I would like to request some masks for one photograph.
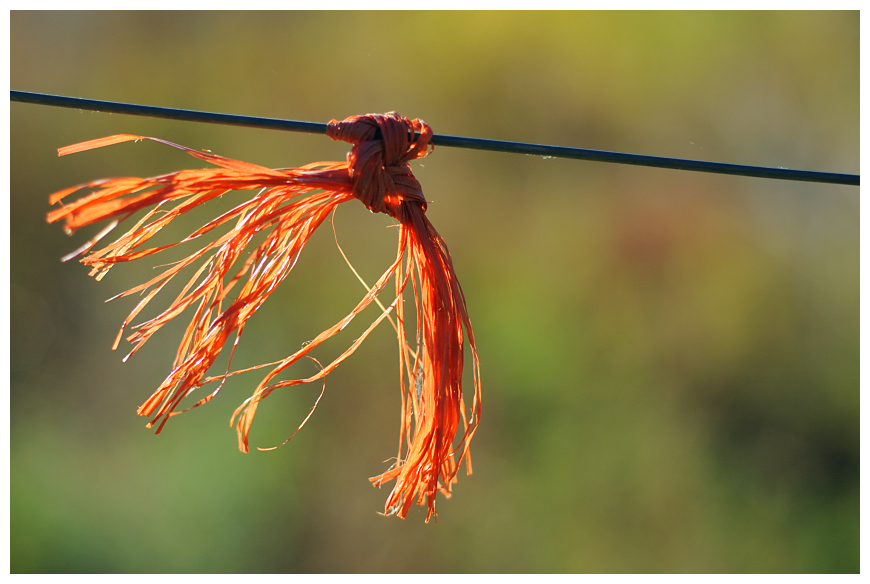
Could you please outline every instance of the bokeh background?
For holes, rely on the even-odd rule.
[[[121,266],[97,283],[82,265],[58,260],[87,239],[89,231],[66,237],[59,226],[44,224],[49,192],[102,176],[148,176],[204,164],[158,143],[131,143],[58,159],[56,147],[115,133],[140,133],[276,168],[344,158],[347,146],[314,136],[11,104],[11,570],[28,572],[858,572],[859,563],[859,189],[440,148],[413,168],[431,202],[428,215],[447,241],[466,295],[482,361],[483,419],[472,446],[475,473],[460,476],[453,499],[438,501],[439,520],[424,525],[425,508],[415,508],[405,521],[378,515],[389,492],[366,481],[387,468],[398,439],[399,396],[394,332],[384,325],[328,379],[325,397],[305,428],[279,451],[240,454],[228,418],[261,378],[255,373],[232,379],[209,405],[173,419],[157,437],[134,412],[167,374],[184,322],[168,328],[126,363],[109,346],[135,299],[103,300],[147,279],[157,261]],[[859,13],[269,13],[11,12],[11,86],[15,89],[136,103],[315,121],[392,110],[428,121],[434,132],[749,164],[854,173],[859,171]],[[249,324],[233,362],[240,367],[280,359],[347,313],[363,293],[326,227],[314,236],[296,269]],[[357,204],[346,204],[336,213],[336,231],[356,268],[372,282],[395,256],[395,229]],[[251,442],[264,448],[283,441],[304,417],[321,387],[307,387],[272,396],[260,409]],[[166,237],[176,238],[233,202],[217,201]],[[316,356],[330,360],[356,337],[350,329]]]

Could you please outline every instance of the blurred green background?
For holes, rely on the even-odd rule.
[[[475,475],[460,474],[454,498],[438,500],[438,521],[424,525],[425,508],[415,508],[405,521],[379,516],[389,490],[372,488],[366,480],[387,468],[398,438],[399,394],[394,332],[384,325],[330,377],[319,409],[292,442],[277,451],[240,454],[228,417],[261,378],[255,373],[231,379],[214,402],[172,420],[156,438],[134,411],[167,375],[184,322],[169,327],[125,364],[109,347],[135,300],[102,301],[146,279],[160,260],[120,266],[96,283],[82,265],[58,261],[97,229],[66,237],[59,226],[44,224],[49,192],[103,176],[148,176],[203,164],[182,153],[153,143],[126,144],[58,159],[56,147],[115,133],[143,134],[276,168],[344,158],[347,146],[316,136],[158,120],[13,103],[11,107],[11,570],[23,572],[858,572],[859,566],[859,188],[732,177],[443,148],[413,166],[431,203],[428,215],[449,244],[469,305],[482,363],[483,419],[472,446]],[[859,13],[191,13],[11,12],[11,87],[15,89],[164,106],[315,121],[392,110],[428,121],[434,132],[739,163],[852,173],[859,172]],[[346,314],[363,294],[325,226],[311,241],[296,269],[249,324],[233,362],[240,367],[280,359]],[[372,282],[395,256],[395,234],[388,219],[347,203],[336,215],[338,237],[357,269]],[[261,406],[251,443],[267,447],[283,441],[303,418],[321,388],[308,387],[274,395]],[[233,203],[218,201],[166,236],[174,239]],[[322,360],[336,356],[356,336],[350,331],[315,355]]]

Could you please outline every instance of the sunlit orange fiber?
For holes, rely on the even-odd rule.
[[[386,472],[369,480],[377,486],[396,479],[384,512],[404,518],[413,503],[428,505],[426,522],[434,515],[437,491],[448,496],[463,458],[471,475],[469,445],[480,416],[480,385],[478,357],[465,300],[444,241],[426,217],[426,200],[407,162],[430,153],[431,128],[420,120],[410,120],[393,113],[351,117],[328,125],[328,136],[354,144],[345,163],[319,162],[292,169],[272,169],[197,151],[155,138],[121,134],[61,148],[60,156],[133,140],[153,140],[180,149],[217,167],[198,170],[185,170],[151,178],[120,178],[95,180],[54,193],[49,200],[53,204],[82,189],[94,189],[88,195],[48,212],[48,223],[63,221],[67,233],[109,219],[108,225],[66,259],[79,256],[99,281],[114,264],[141,258],[206,235],[227,222],[232,228],[152,279],[115,297],[140,294],[142,298],[124,322],[113,345],[116,349],[129,323],[182,269],[198,264],[186,285],[163,313],[134,327],[126,338],[134,345],[127,359],[164,325],[190,307],[195,313],[182,337],[171,372],[138,412],[160,431],[169,417],[205,403],[215,396],[228,376],[270,366],[271,370],[233,415],[241,450],[247,452],[249,431],[259,403],[276,389],[320,380],[347,358],[382,320],[395,313],[394,327],[398,338],[402,404],[398,459]],[[293,354],[278,362],[212,375],[207,374],[229,338],[234,337],[229,362],[247,321],[292,269],[310,236],[339,204],[356,197],[373,212],[385,212],[400,223],[397,258],[351,312]],[[380,315],[340,356],[309,378],[273,381],[277,375],[341,330],[374,301],[382,308]],[[231,190],[256,190],[255,196],[209,222],[176,243],[150,248],[144,245],[176,217]],[[409,281],[414,293],[417,329],[412,344],[406,340],[402,296]],[[465,335],[472,353],[473,396],[467,413],[461,391]],[[136,224],[112,243],[100,249],[92,249],[120,223],[139,210],[148,210]],[[217,387],[184,410],[178,410],[181,401],[199,387],[218,382]],[[393,278],[397,295],[387,307],[375,299]],[[265,239],[241,259],[257,233],[266,232]]]

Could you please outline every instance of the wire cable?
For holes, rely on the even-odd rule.
[[[743,165],[576,148],[434,134],[430,142],[438,146],[453,147],[614,163],[681,170],[763,178],[860,186],[859,175]],[[327,124],[311,122],[207,112],[96,100],[11,90],[11,101],[102,112],[107,112],[179,120],[298,132],[326,134]]]

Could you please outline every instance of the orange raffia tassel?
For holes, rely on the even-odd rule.
[[[61,148],[59,156],[132,140],[149,139],[178,148],[217,167],[199,170],[186,170],[150,178],[120,178],[96,180],[51,194],[51,205],[84,187],[95,191],[47,214],[48,223],[63,221],[67,233],[107,219],[108,226],[65,260],[89,252],[79,260],[100,280],[114,264],[138,259],[209,234],[221,225],[234,222],[231,229],[150,280],[117,296],[144,295],[122,325],[113,347],[117,347],[126,327],[168,282],[187,266],[200,265],[168,309],[136,327],[127,338],[134,346],[128,358],[165,324],[191,306],[195,313],[182,339],[170,374],[138,411],[159,433],[168,418],[186,410],[176,410],[183,399],[205,384],[220,382],[214,390],[186,409],[200,406],[214,397],[228,376],[269,366],[274,367],[233,415],[242,451],[248,452],[248,436],[259,402],[276,389],[320,380],[354,352],[373,329],[393,311],[398,338],[402,404],[399,455],[389,470],[370,480],[377,486],[396,480],[384,511],[404,518],[413,503],[428,505],[427,522],[435,513],[436,492],[449,493],[463,458],[471,475],[469,445],[480,416],[479,364],[466,304],[445,243],[426,217],[426,200],[407,162],[428,155],[432,133],[428,124],[391,114],[358,116],[328,123],[328,136],[353,144],[346,163],[319,162],[292,169],[271,169],[194,150],[154,138],[131,135],[117,135]],[[312,233],[338,205],[355,197],[373,212],[384,212],[400,222],[398,257],[351,312],[298,351],[281,361],[213,376],[206,375],[228,340],[233,337],[233,351],[247,322],[275,288],[290,272]],[[397,296],[340,356],[309,378],[273,381],[278,374],[344,328],[376,298],[393,277]],[[149,248],[143,246],[172,220],[203,203],[234,190],[257,190],[252,198],[202,226],[178,243]],[[414,292],[417,328],[414,349],[406,340],[401,299],[409,280]],[[466,335],[472,353],[474,386],[470,414],[466,413],[462,394],[463,346]],[[144,209],[150,209],[129,231],[102,249],[91,249],[123,220]],[[267,231],[266,238],[242,261],[242,254],[257,233]]]

